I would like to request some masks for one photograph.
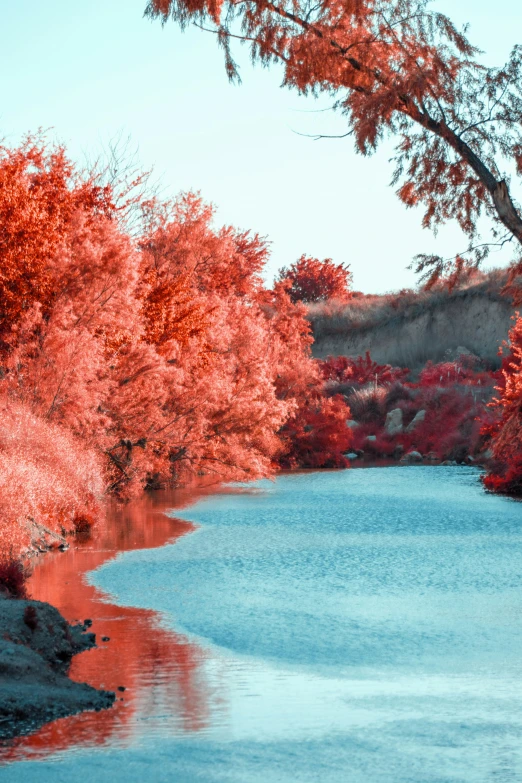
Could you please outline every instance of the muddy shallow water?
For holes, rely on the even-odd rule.
[[[417,783],[476,781],[522,781],[522,504],[484,494],[475,469],[420,466],[289,475],[245,488],[233,487],[216,494],[161,496],[115,513],[93,542],[85,542],[73,551],[43,558],[30,585],[34,597],[54,603],[69,620],[92,618],[101,648],[76,656],[71,671],[73,678],[111,689],[125,687],[114,710],[60,720],[1,749],[0,781],[199,781],[291,783],[295,781]],[[161,510],[176,506],[168,518]]]

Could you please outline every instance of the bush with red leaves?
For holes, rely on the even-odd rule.
[[[302,255],[297,262],[280,270],[277,280],[289,283],[288,292],[292,301],[308,303],[324,302],[334,299],[345,301],[351,297],[350,287],[351,281],[351,273],[347,264],[336,264],[330,259],[320,260]]]
[[[362,386],[371,382],[376,385],[389,384],[406,379],[410,372],[408,368],[393,367],[389,364],[381,365],[371,359],[370,352],[366,351],[365,357],[360,356],[355,359],[347,356],[328,357],[324,360],[319,360],[320,367],[323,377],[326,381],[333,381],[339,383],[349,383],[355,386]]]
[[[488,372],[477,368],[477,361],[472,357],[467,357],[463,355],[457,361],[449,362],[445,362],[434,364],[429,360],[425,367],[421,372],[419,378],[419,384],[424,387],[435,386],[447,387],[458,384],[472,386],[491,386],[500,380],[500,373]]]
[[[499,398],[493,401],[492,408],[500,414],[496,422],[483,428],[485,433],[491,437],[490,446],[493,453],[493,457],[488,475],[484,477],[483,482],[487,489],[494,492],[518,496],[522,496],[522,319],[517,312],[515,323],[509,334],[509,353],[504,357],[502,365],[502,381],[498,386]]]
[[[27,598],[26,587],[26,582],[27,572],[22,562],[14,557],[6,557],[0,561],[0,593],[10,598]]]
[[[279,459],[280,466],[287,469],[304,468],[343,468],[348,466],[348,460],[342,455],[350,448],[352,437],[351,431],[345,424],[350,415],[350,411],[343,398],[339,395],[330,398],[320,397],[308,401],[300,406],[295,414],[284,426],[279,433],[283,444],[283,452]]]

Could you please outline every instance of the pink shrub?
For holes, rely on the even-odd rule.
[[[424,387],[433,386],[453,386],[457,384],[471,386],[481,386],[486,387],[495,385],[499,379],[499,372],[494,373],[479,369],[475,364],[472,357],[463,356],[457,361],[434,364],[429,360],[425,367],[421,372],[419,378],[419,384]]]
[[[81,446],[77,440],[58,425],[51,424],[29,412],[25,406],[4,401],[0,411],[0,560],[17,558],[29,544],[31,539],[31,523],[36,523],[59,535],[74,532],[78,519],[95,519],[101,511],[100,502],[103,494],[104,484],[100,460],[94,453]]]
[[[319,360],[320,367],[323,377],[326,381],[333,381],[339,383],[349,383],[360,386],[370,383],[378,385],[404,380],[410,372],[407,368],[393,367],[389,365],[380,365],[371,359],[370,354],[367,350],[365,357],[360,356],[355,359],[345,356],[329,357],[325,360]]]

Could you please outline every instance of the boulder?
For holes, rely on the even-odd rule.
[[[378,438],[374,435],[370,435],[366,437],[366,440],[370,442],[375,442],[377,439]]]
[[[413,450],[404,455],[400,461],[403,463],[416,463],[421,462],[423,458],[421,453],[415,450]]]
[[[388,412],[386,417],[385,428],[387,435],[394,436],[400,434],[403,430],[403,412],[399,407]]]
[[[353,429],[359,426],[359,424],[357,421],[350,419],[348,420],[346,420],[346,426],[351,429]]]
[[[426,410],[421,410],[416,413],[414,418],[406,428],[406,432],[409,433],[413,432],[419,425],[423,423],[426,415]]]
[[[359,458],[359,455],[354,452],[350,452],[345,454],[344,453],[345,458],[349,460],[349,461],[353,461]]]

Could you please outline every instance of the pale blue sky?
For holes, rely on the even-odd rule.
[[[446,254],[465,249],[466,243],[453,226],[435,238],[420,228],[420,214],[403,209],[388,184],[390,178],[389,145],[369,160],[355,155],[349,139],[312,141],[294,133],[343,132],[342,120],[314,110],[326,105],[279,88],[280,72],[251,68],[245,55],[241,87],[229,85],[213,37],[192,29],[183,35],[174,24],[163,27],[142,18],[145,0],[88,0],[78,4],[67,0],[26,0],[16,3],[0,0],[0,134],[15,143],[25,131],[52,127],[55,136],[66,143],[73,159],[93,153],[119,132],[132,137],[145,167],[153,165],[171,193],[196,188],[218,207],[218,220],[267,234],[273,245],[270,272],[306,253],[352,264],[355,287],[368,292],[380,292],[414,284],[416,278],[405,268],[416,251]],[[472,22],[471,37],[486,51],[492,64],[503,62],[513,44],[521,41],[522,7],[518,0],[501,0],[493,5],[486,0],[437,0],[436,6],[452,15],[456,22]]]

